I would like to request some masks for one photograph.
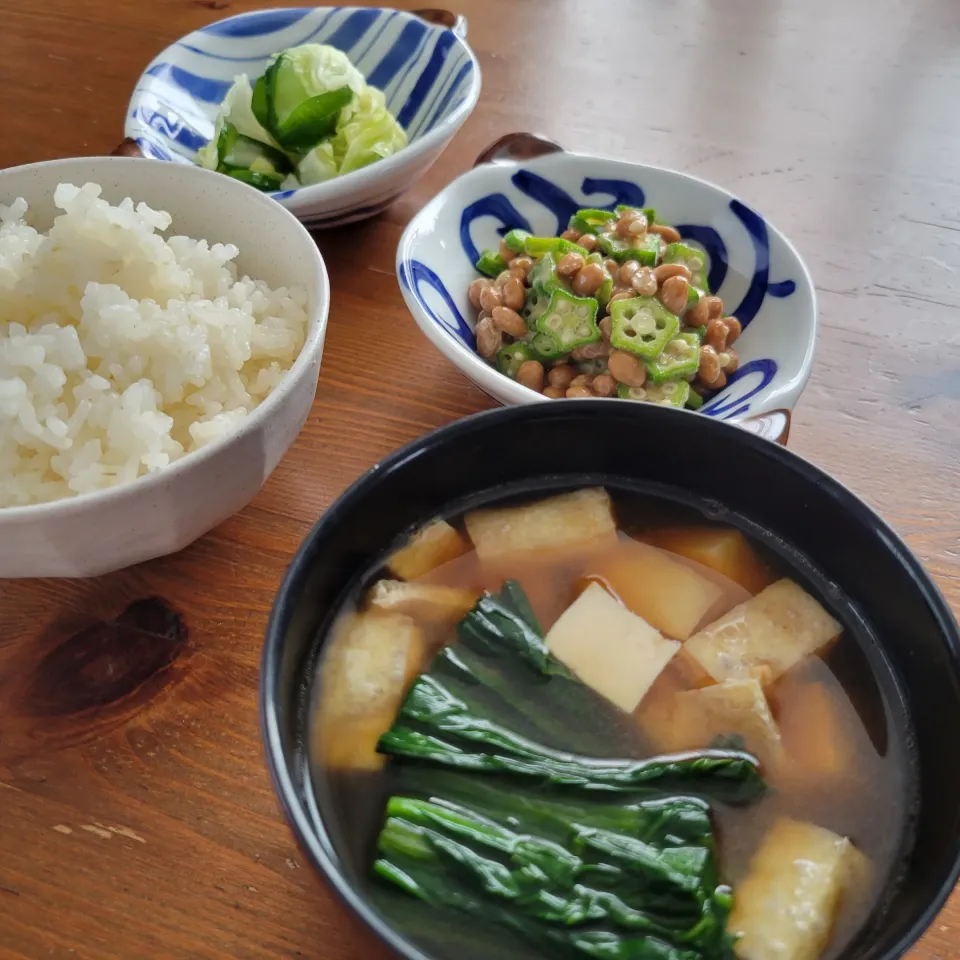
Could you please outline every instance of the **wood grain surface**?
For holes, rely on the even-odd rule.
[[[256,710],[258,656],[272,597],[294,548],[324,508],[377,458],[426,431],[491,404],[420,336],[401,299],[392,264],[399,235],[413,213],[501,133],[534,128],[572,149],[673,167],[719,182],[768,216],[796,243],[812,270],[820,297],[821,334],[816,369],[795,413],[790,446],[835,474],[894,524],[926,563],[953,607],[960,610],[960,113],[960,5],[954,0],[458,0],[485,77],[478,109],[425,180],[376,220],[318,236],[333,284],[330,324],[316,404],[301,437],[253,505],[178,555],[95,580],[0,582],[0,958],[99,960],[323,957],[332,960],[379,960],[386,952],[308,871],[279,815],[261,755]],[[148,60],[185,32],[265,0],[0,0],[0,165],[107,152],[119,141],[128,93]],[[911,955],[915,960],[960,957],[960,901],[955,897]]]

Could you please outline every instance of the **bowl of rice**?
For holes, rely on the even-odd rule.
[[[245,184],[196,167],[149,160],[112,157],[59,160],[0,170],[0,577],[98,575],[179,550],[249,503],[302,429],[315,395],[329,306],[329,286],[323,260],[309,233],[287,210]]]

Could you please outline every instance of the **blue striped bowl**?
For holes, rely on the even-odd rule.
[[[729,314],[740,318],[744,333],[736,344],[741,366],[727,378],[727,385],[706,403],[701,412],[720,419],[739,420],[793,407],[811,372],[817,331],[816,297],[810,274],[793,245],[758,213],[719,187],[681,173],[639,164],[565,152],[557,146],[527,133],[506,136],[481,157],[492,158],[451,183],[413,218],[399,242],[396,265],[403,297],[424,334],[458,368],[488,394],[506,405],[547,399],[498,372],[476,354],[474,332],[476,314],[467,297],[468,284],[479,275],[474,266],[481,248],[496,247],[507,230],[518,227],[540,235],[555,235],[566,228],[570,215],[580,207],[613,209],[617,203],[654,207],[664,222],[676,225],[682,235],[703,245],[710,257],[709,285],[722,298]],[[545,154],[527,160],[517,157],[532,144],[534,151]]]
[[[479,97],[481,82],[479,64],[465,41],[466,21],[448,15],[453,27],[431,24],[415,14],[386,8],[321,7],[272,9],[241,14],[211,24],[184,37],[157,56],[140,77],[127,110],[125,132],[147,157],[192,164],[199,149],[212,137],[217,109],[236,75],[244,72],[252,79],[262,74],[274,53],[305,42],[326,43],[344,51],[372,85],[384,90],[388,107],[408,132],[410,144],[396,155],[325,183],[273,193],[274,197],[311,228],[320,229],[367,218],[383,210],[425,173],[472,111]]]

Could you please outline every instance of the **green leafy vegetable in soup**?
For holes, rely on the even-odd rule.
[[[493,800],[479,809],[444,800],[430,802],[399,796],[390,799],[373,869],[381,878],[417,898],[504,925],[535,946],[577,956],[685,960],[732,957],[731,939],[724,930],[732,901],[727,888],[717,883],[712,837],[708,830],[699,844],[659,846],[636,838],[630,829],[622,831],[592,825],[590,812],[571,811],[567,820],[554,806],[551,828],[564,838],[558,841],[525,829],[522,833],[503,824],[515,822],[508,793],[503,804]],[[688,810],[691,801],[678,798],[673,811],[666,803],[657,813],[658,817]]]
[[[214,138],[197,155],[202,166],[222,172],[265,190],[294,187],[321,182],[358,169],[393,154],[407,145],[407,134],[387,109],[383,92],[369,85],[343,52],[322,44],[306,44],[280,52],[252,86],[247,75],[238,76],[226,96],[218,114]],[[234,162],[224,155],[223,136],[235,137],[234,131],[248,143],[251,155],[259,143],[263,156],[252,156],[249,164]]]
[[[685,757],[642,760],[602,760],[565,754],[532,742],[476,711],[450,692],[449,686],[429,675],[423,675],[413,685],[392,728],[382,736],[377,749],[386,754],[463,770],[498,774],[521,781],[541,782],[555,788],[592,792],[624,791],[633,792],[647,788],[703,792],[736,804],[755,799],[764,790],[754,757],[733,751],[707,750]]]
[[[836,960],[869,913],[896,861],[910,799],[900,733],[887,726],[882,756],[829,663],[853,650],[840,622],[747,536],[665,498],[631,512],[633,495],[595,487],[486,505],[418,529],[363,581],[362,598],[338,619],[323,659],[312,754],[328,779],[316,797],[335,847],[382,916],[432,957],[456,960]],[[568,335],[593,315],[563,284],[549,294],[546,330],[502,345],[495,361],[505,374],[569,346]],[[649,357],[631,354],[648,375],[626,398],[679,406],[689,402],[689,355],[700,335],[684,329]],[[635,296],[614,302],[632,323],[638,315]],[[880,719],[886,709],[877,683],[869,712]],[[549,320],[558,303],[570,305],[559,324]]]
[[[550,653],[528,599],[518,583],[509,581],[498,595],[484,594],[458,628],[459,644],[441,649],[429,671],[415,681],[378,748],[399,760],[427,767],[427,778],[418,781],[434,798],[429,801],[398,795],[389,799],[374,869],[380,879],[423,901],[500,924],[538,948],[589,958],[598,946],[613,957],[730,960],[732,938],[724,931],[732,901],[729,890],[719,881],[714,841],[706,804],[689,796],[653,799],[654,791],[677,789],[749,803],[764,789],[753,757],[737,751],[703,751],[683,757],[633,761],[599,760],[556,751],[510,731],[480,703],[502,702],[505,709],[530,712],[531,698],[522,696],[524,678],[549,678],[547,709],[533,712],[534,721],[555,726],[558,710],[607,711],[590,690]],[[607,791],[627,793],[630,803],[610,804]],[[502,787],[487,786],[487,776],[500,776]]]

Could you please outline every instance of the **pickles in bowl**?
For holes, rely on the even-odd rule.
[[[312,229],[324,229],[372,217],[387,207],[417,181],[436,160],[476,106],[481,86],[480,66],[466,41],[467,20],[440,9],[410,12],[388,8],[320,6],[254,10],[211,23],[181,38],[158,54],[138,79],[127,110],[124,142],[117,151],[177,163],[196,164],[202,151],[207,164],[268,193]],[[335,49],[336,57],[323,53],[324,60],[345,58],[347,65],[326,63],[321,71],[289,53],[305,45]],[[254,97],[258,80],[271,71],[273,86]],[[307,61],[321,57],[314,48]]]
[[[407,133],[387,109],[383,91],[368,84],[344,52],[325,44],[307,43],[279,52],[253,84],[245,73],[237,76],[219,109],[213,138],[196,156],[200,165],[235,178],[264,191],[300,188],[342,176],[392,155],[408,145]]]

